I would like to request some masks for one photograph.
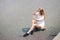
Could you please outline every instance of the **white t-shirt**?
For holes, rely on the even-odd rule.
[[[40,26],[44,26],[45,22],[44,20],[44,16],[42,16],[41,17],[40,12],[36,12],[35,16],[32,17],[35,18],[37,20],[40,20],[36,22],[38,23],[35,24],[38,24]]]

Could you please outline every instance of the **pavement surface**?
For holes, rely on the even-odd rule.
[[[26,37],[24,37],[21,35],[15,36],[17,35],[4,35],[0,34],[0,40],[51,40],[56,36],[54,35],[49,35],[46,33],[46,29],[45,31],[40,31],[36,32],[35,31],[33,35],[30,35]]]

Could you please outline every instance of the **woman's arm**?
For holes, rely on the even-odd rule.
[[[44,15],[42,16],[38,19],[36,19],[36,21],[40,21],[44,20]]]

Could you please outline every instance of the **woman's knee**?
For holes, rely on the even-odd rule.
[[[36,24],[36,21],[34,20],[32,20],[32,24]]]

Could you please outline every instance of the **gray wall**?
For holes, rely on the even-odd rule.
[[[44,9],[46,16],[46,26],[48,29],[49,30],[45,32],[48,34],[57,34],[60,30],[60,0],[0,0],[0,34],[5,35],[19,35],[23,34],[23,33],[22,29],[25,28],[29,28],[31,25],[31,20],[33,11],[34,11],[40,7],[42,7]]]

